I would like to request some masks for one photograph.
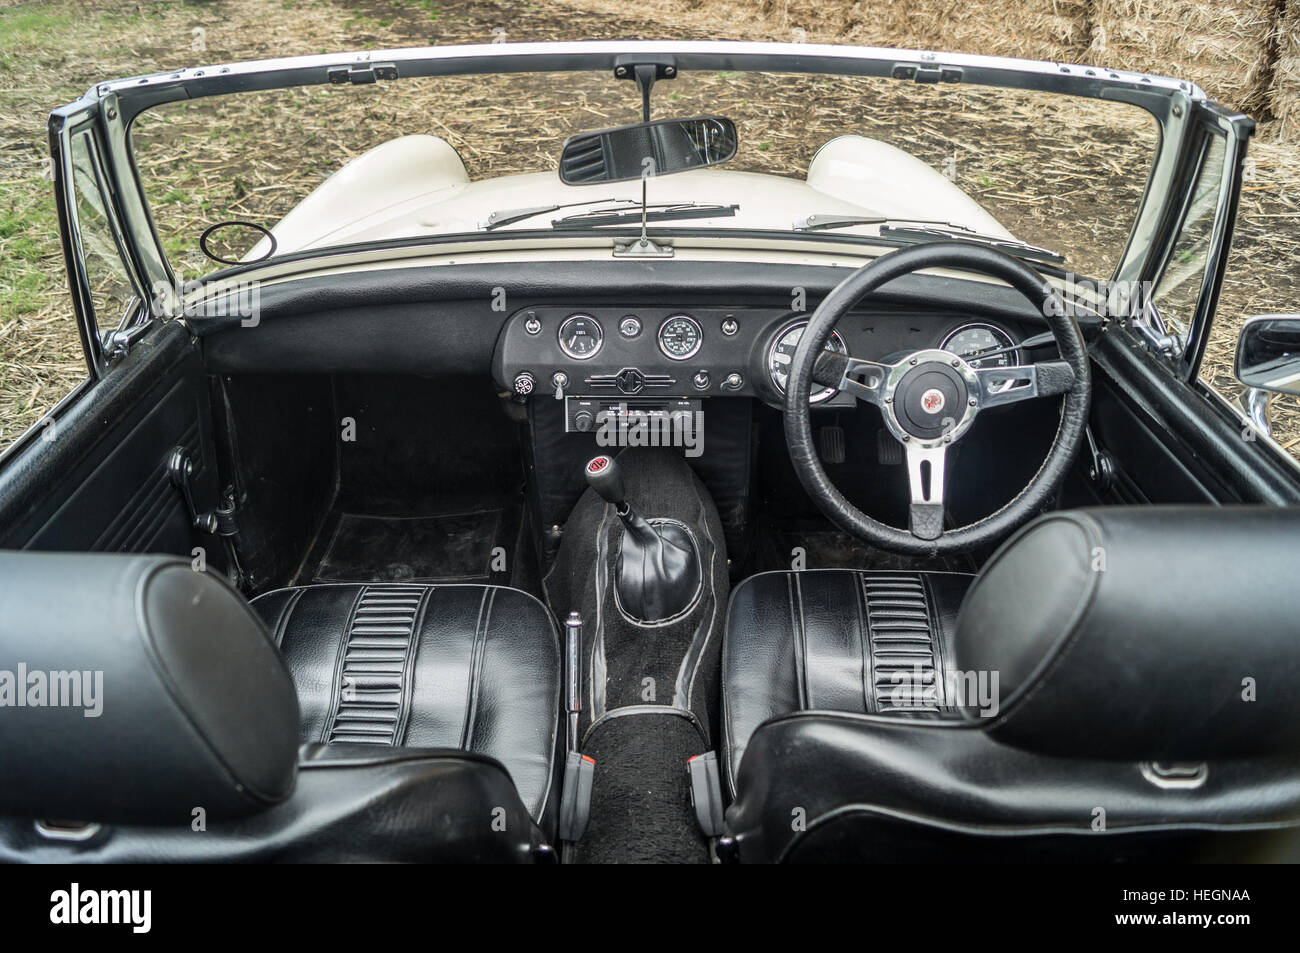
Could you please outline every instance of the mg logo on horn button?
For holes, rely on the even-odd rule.
[[[938,413],[944,408],[945,400],[943,393],[939,390],[935,388],[929,388],[921,396],[920,400],[922,409],[927,413],[933,415]]]

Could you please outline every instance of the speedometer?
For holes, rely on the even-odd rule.
[[[768,370],[773,383],[783,396],[786,391],[786,386],[793,357],[808,322],[799,321],[786,326],[777,333],[768,351]],[[847,353],[846,346],[837,331],[833,331],[824,348],[843,355]],[[811,392],[810,403],[817,403],[827,400],[837,392],[833,387]]]
[[[658,341],[661,351],[672,360],[685,360],[695,355],[701,348],[703,341],[703,334],[700,325],[689,315],[674,315],[664,321],[658,332]]]
[[[1021,362],[1019,351],[1013,349],[1016,343],[1006,332],[996,326],[985,324],[967,324],[953,331],[942,342],[941,349],[949,351],[964,359],[973,368],[1009,367]],[[979,355],[998,350],[1002,351],[984,358]]]

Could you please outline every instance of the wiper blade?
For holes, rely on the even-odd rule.
[[[921,242],[937,240],[955,240],[972,242],[996,248],[1013,256],[1047,263],[1060,264],[1065,263],[1065,256],[1058,252],[1010,239],[987,235],[960,227],[910,225],[904,226],[882,225],[880,229],[880,237],[891,237],[908,241]]]
[[[906,219],[827,214],[809,216],[792,224],[795,231],[812,231],[870,225],[880,225],[879,236],[900,239],[911,242],[948,239],[973,241],[992,246],[1018,257],[1057,264],[1064,263],[1065,257],[1058,252],[1010,239],[983,234],[960,224],[936,220]]]
[[[661,221],[734,216],[739,208],[737,204],[726,205],[691,203],[674,203],[658,206],[646,206],[645,221]],[[552,227],[556,229],[582,229],[601,226],[633,223],[641,221],[643,212],[638,203],[637,209],[611,211],[604,209],[570,215],[552,222]]]
[[[603,198],[579,202],[499,210],[491,213],[482,227],[486,232],[530,218],[564,209],[594,204],[617,205],[621,208],[633,205],[639,206],[639,202],[634,199]]]
[[[814,214],[793,223],[792,228],[796,231],[815,231],[857,226],[895,224],[935,226],[973,234],[972,230],[964,226],[941,220],[905,219],[875,216],[866,217],[851,215],[827,214]]]

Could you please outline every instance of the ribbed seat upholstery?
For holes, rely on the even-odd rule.
[[[275,590],[252,601],[284,657],[297,690],[301,715],[301,743],[360,744],[417,748],[456,748],[492,757],[504,764],[534,819],[542,819],[555,792],[553,783],[560,708],[560,653],[558,633],[547,609],[534,597],[515,589],[482,585],[331,584]]]

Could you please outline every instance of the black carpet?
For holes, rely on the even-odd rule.
[[[759,572],[774,570],[844,568],[866,570],[976,572],[979,564],[970,555],[962,553],[935,557],[917,557],[881,550],[838,529],[824,519],[775,518],[764,516],[759,518],[752,571]],[[796,550],[802,550],[803,566],[795,567]]]
[[[495,495],[491,500],[458,504],[448,512],[404,515],[331,512],[299,576],[299,583],[362,582],[485,583],[511,584],[522,568],[521,563],[529,555],[520,543],[520,504],[504,503]],[[537,592],[535,575],[527,591]]]
[[[700,732],[689,716],[667,708],[625,708],[597,723],[584,742],[583,752],[596,760],[590,822],[583,839],[568,849],[565,861],[576,863],[709,863],[709,845],[699,831],[691,803],[686,766],[688,758],[707,749]]]

